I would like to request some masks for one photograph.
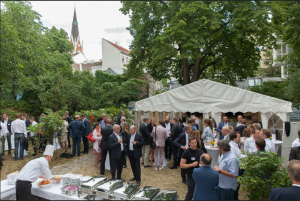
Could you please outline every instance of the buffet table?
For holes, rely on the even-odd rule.
[[[212,158],[211,165],[210,164],[211,168],[215,168],[213,167],[217,166],[218,162],[219,154],[220,153],[219,148],[213,148],[210,146],[205,145],[205,149],[206,147],[207,152],[211,157]]]
[[[79,196],[75,195],[70,196],[70,195],[63,194],[60,188],[61,188],[63,184],[62,181],[58,183],[54,182],[48,187],[44,188],[39,187],[36,183],[32,183],[32,187],[31,191],[32,195],[33,195],[44,198],[50,200],[84,200],[77,197]],[[8,180],[4,180],[2,181],[1,182],[1,200],[15,200],[15,193],[16,195],[15,189],[15,185],[9,185],[7,181]],[[38,182],[42,180],[43,179],[38,179]]]

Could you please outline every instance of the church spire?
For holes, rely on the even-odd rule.
[[[78,24],[76,12],[76,5],[74,5],[74,12],[72,24],[71,37],[70,41],[73,45],[73,53],[83,52],[82,51],[82,49],[80,44],[80,40]]]

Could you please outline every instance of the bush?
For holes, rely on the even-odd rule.
[[[246,192],[246,196],[251,200],[268,200],[271,188],[288,187],[292,185],[286,169],[281,166],[283,162],[283,158],[278,157],[276,153],[266,152],[259,155],[254,154],[250,154],[245,158],[240,160],[240,168],[244,169],[245,173],[242,176],[238,177],[238,181],[242,186],[243,191]]]

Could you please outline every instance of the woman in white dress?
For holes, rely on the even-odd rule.
[[[98,122],[96,122],[95,125],[95,129],[93,131],[93,137],[95,141],[93,144],[93,152],[95,156],[95,165],[96,167],[100,167],[101,154],[101,150],[100,145],[102,137],[101,134],[101,124]]]
[[[204,122],[205,128],[201,137],[202,140],[203,138],[203,142],[206,143],[210,141],[210,140],[214,140],[214,135],[212,129],[213,128],[212,125],[212,121],[210,119],[206,118],[205,117]]]

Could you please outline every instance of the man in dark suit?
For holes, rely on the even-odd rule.
[[[111,173],[112,177],[111,180],[117,179],[115,177],[115,174],[117,168],[117,178],[119,180],[123,180],[121,177],[123,167],[124,159],[124,147],[122,137],[120,133],[120,128],[118,124],[115,124],[113,127],[113,132],[109,137],[109,146],[111,150]]]
[[[237,116],[238,122],[235,122],[234,124],[234,128],[235,128],[240,125],[241,125],[241,121],[243,120],[243,116],[241,115],[239,115]]]
[[[177,122],[178,120],[175,116],[172,120],[173,127],[172,128],[171,134],[170,137],[171,135],[172,146],[171,144],[173,155],[173,166],[168,168],[173,169],[177,169],[177,167],[179,164],[179,162],[177,156],[178,149],[174,144],[174,142],[178,137],[181,133],[182,128]]]
[[[150,141],[151,133],[148,131],[147,124],[149,122],[149,118],[147,117],[143,117],[143,123],[140,125],[139,130],[139,131],[142,135],[144,139],[144,145],[142,147],[142,165],[143,163],[145,168],[149,167],[153,167],[149,165],[148,166],[148,161],[150,146]]]
[[[293,184],[292,187],[288,188],[272,188],[270,193],[269,200],[300,200],[300,161],[296,160],[292,160],[287,164],[287,168],[288,174]]]
[[[85,128],[82,133],[82,138],[84,146],[84,151],[80,153],[87,154],[88,154],[89,148],[89,142],[87,138],[90,133],[91,133],[91,129],[89,120],[86,118],[84,114],[81,114],[80,117],[81,118],[83,123],[85,126]]]
[[[243,131],[246,127],[247,129],[246,123],[246,119],[244,119],[241,121],[241,125],[240,125],[236,127],[235,128],[234,130],[240,133],[241,137],[243,133]]]
[[[289,156],[289,161],[294,160],[299,160],[300,162],[300,146],[296,147],[295,147],[291,149]]]
[[[110,163],[111,165],[111,154],[109,144],[109,137],[113,132],[112,121],[111,119],[107,119],[106,126],[102,128],[101,127],[101,131],[102,139],[100,144],[101,152],[101,159],[100,174],[103,175],[104,175],[105,171],[105,163],[107,155],[107,152],[109,152]]]
[[[6,137],[8,145],[8,155],[11,155],[11,127],[12,119],[10,119],[9,120],[8,115],[7,113],[3,113],[3,119],[2,121],[5,125],[6,123],[7,128],[9,132]],[[4,155],[4,151],[2,154]],[[4,144],[3,145],[4,147]]]
[[[194,115],[191,116],[191,117],[194,121],[195,122],[194,126],[196,127],[196,130],[199,130],[200,128],[198,123],[196,123],[197,119],[198,118]]]
[[[177,157],[177,158],[181,158],[182,154],[185,150],[189,148],[189,146],[187,142],[188,136],[189,138],[192,131],[192,126],[190,124],[186,124],[184,128],[185,130],[185,132],[179,135],[177,139],[175,140],[173,144],[178,148]],[[186,169],[181,169],[181,175],[183,183],[187,184],[186,177]]]
[[[125,112],[123,111],[121,111],[121,113],[119,117],[117,117],[116,124],[120,125],[121,123],[121,118],[124,117],[125,117]]]
[[[79,121],[80,117],[81,116],[77,115],[75,117],[75,121],[72,121],[68,126],[71,132],[71,136],[73,140],[73,156],[75,156],[76,152],[76,145],[77,147],[77,155],[80,156],[81,141],[81,137],[82,133],[85,128],[85,124],[84,126],[83,122]]]
[[[136,180],[138,185],[140,185],[141,179],[141,174],[140,159],[142,156],[142,152],[141,147],[144,143],[144,141],[143,136],[139,133],[136,132],[136,128],[133,124],[130,128],[130,133],[132,134],[128,134],[128,138],[127,140],[128,144],[129,152],[128,154],[132,170],[134,177],[129,181],[133,181]]]
[[[234,125],[230,122],[229,121],[228,117],[226,116],[223,117],[223,122],[220,122],[218,126],[217,130],[220,134],[220,140],[223,140],[224,138],[224,136],[222,134],[222,128],[225,126],[232,126]],[[242,134],[241,135],[242,137]]]
[[[72,120],[70,116],[69,117],[69,113],[70,112],[66,111],[65,116],[66,116],[66,120],[68,123],[69,124],[70,124]],[[71,148],[70,137],[70,131],[68,128],[68,136],[67,134],[68,142],[68,148]]]
[[[172,153],[172,146],[171,148],[172,143],[171,136],[170,136],[173,125],[170,121],[170,116],[166,116],[165,121],[162,126],[167,129],[167,137],[168,137],[165,141],[165,155],[166,159],[171,159]]]
[[[27,119],[24,113],[21,114],[21,118],[24,122],[25,121],[26,128],[28,128],[29,127],[31,123],[30,123],[29,119]]]

